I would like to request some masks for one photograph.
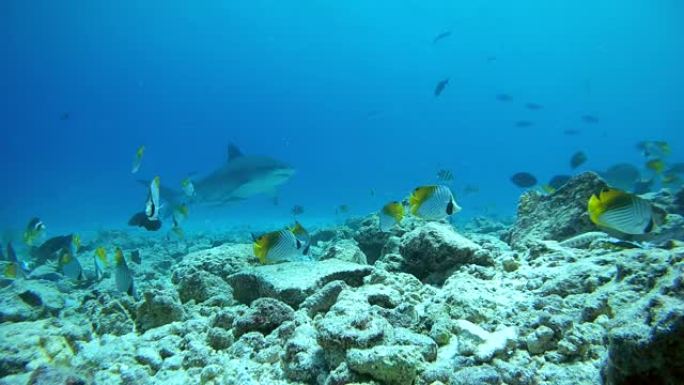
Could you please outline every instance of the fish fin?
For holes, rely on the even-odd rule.
[[[227,154],[229,163],[231,161],[242,156],[243,156],[243,154],[239,148],[235,145],[231,143],[228,146]]]
[[[653,231],[655,227],[655,220],[651,219],[648,223],[645,229],[644,228],[644,233],[649,233]]]
[[[308,244],[304,247],[303,251],[303,255],[308,256],[310,249],[310,244]]]
[[[139,298],[137,290],[134,282],[131,282],[131,284],[128,290],[127,289],[127,294],[133,297],[134,300],[139,300]]]

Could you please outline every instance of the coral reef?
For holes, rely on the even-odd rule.
[[[684,247],[674,241],[663,247],[614,243],[588,223],[581,207],[587,194],[604,185],[594,174],[582,174],[551,196],[523,195],[516,223],[499,239],[502,227],[479,219],[462,234],[446,223],[411,221],[380,237],[375,216],[364,219],[353,230],[346,228],[317,230],[315,247],[322,260],[290,262],[261,266],[251,254],[251,245],[200,238],[175,244],[162,241],[129,239],[118,233],[106,235],[141,250],[142,263],[133,267],[141,296],[136,299],[115,291],[111,276],[89,286],[38,279],[18,279],[0,289],[0,384],[136,384],[411,385],[504,384],[509,385],[574,384],[681,384],[684,377]],[[653,200],[662,207],[676,207],[677,194],[661,194]],[[478,222],[489,230],[477,231]]]

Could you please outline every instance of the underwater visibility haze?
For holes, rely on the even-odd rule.
[[[684,293],[681,283],[684,261],[684,3],[673,0],[540,1],[230,1],[5,1],[0,4],[0,96],[2,186],[0,193],[0,384],[414,384],[684,384]]]

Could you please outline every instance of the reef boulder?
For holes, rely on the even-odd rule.
[[[535,239],[556,240],[560,241],[582,233],[595,230],[595,225],[591,222],[587,213],[587,203],[590,196],[609,186],[598,175],[592,172],[586,172],[572,178],[564,185],[552,194],[546,195],[534,190],[529,191],[522,195],[518,203],[516,223],[503,238],[514,247],[525,246],[527,241]]]
[[[399,251],[402,259],[399,265],[400,270],[411,274],[422,280],[440,284],[452,274],[454,270],[464,265],[472,264],[490,266],[494,264],[493,258],[487,251],[475,243],[455,232],[450,225],[439,223],[429,223],[405,234],[401,239]]]
[[[317,262],[301,261],[259,266],[229,276],[227,281],[233,288],[235,299],[244,304],[249,304],[258,298],[265,297],[275,298],[291,306],[296,308],[309,296],[314,294],[330,281],[340,280],[351,286],[360,286],[363,282],[363,278],[371,273],[373,267],[333,259]]]

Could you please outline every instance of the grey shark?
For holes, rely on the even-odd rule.
[[[230,202],[242,200],[259,194],[273,194],[279,186],[287,182],[294,175],[295,170],[286,164],[268,156],[244,155],[236,146],[231,144],[228,148],[228,159],[225,165],[202,178],[193,181],[194,187],[194,195],[187,199],[190,203],[219,205]],[[167,200],[174,207],[174,203],[183,201],[183,192],[173,190],[166,187],[161,190],[162,200]]]

